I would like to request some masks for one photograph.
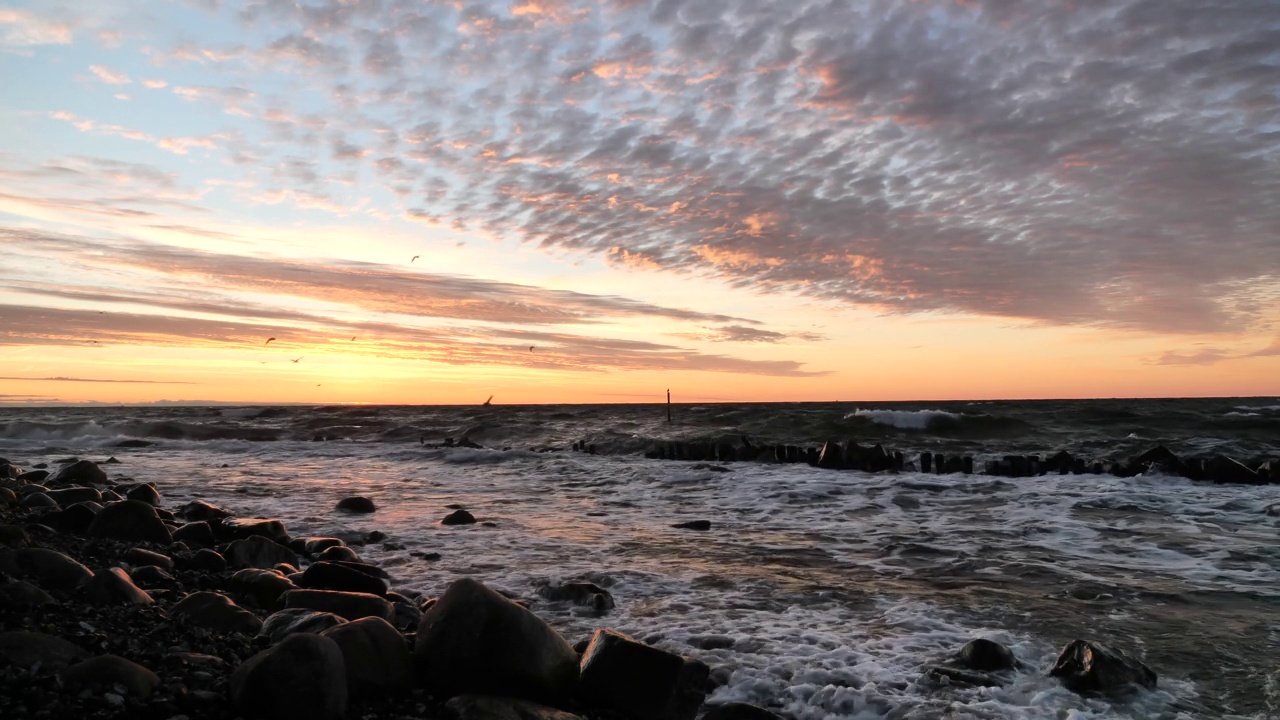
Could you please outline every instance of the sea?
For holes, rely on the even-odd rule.
[[[903,451],[974,455],[978,462],[1008,454],[1069,452],[1090,459],[1125,459],[1161,444],[1182,455],[1222,453],[1249,462],[1280,456],[1280,398],[872,403],[865,402],[672,405],[652,405],[0,407],[0,456],[26,466],[73,457],[120,461],[106,468],[113,476],[157,483],[170,507],[199,497],[245,517],[279,517],[295,536],[386,534],[359,552],[392,573],[394,589],[432,596],[465,574],[524,599],[572,643],[603,626],[708,663],[720,685],[707,702],[746,701],[797,719],[869,718],[1280,718],[1280,516],[1280,486],[1215,485],[1172,476],[1051,475],[1013,479],[975,474],[878,473],[752,462],[687,462],[646,458],[645,452],[670,441],[818,445],[829,438]],[[1142,659],[1160,676],[1157,688],[1118,698],[1079,697],[1045,674],[1062,647],[1076,637],[1107,643]],[[929,681],[923,674],[978,636],[1006,643],[1026,665],[1001,687],[958,687]],[[599,618],[580,606],[542,600],[538,588],[571,580],[593,581],[613,594],[617,607]],[[350,494],[371,497],[379,509],[369,516],[336,512],[333,504]],[[451,506],[464,506],[481,522],[467,526],[440,526]],[[693,519],[712,523],[706,532],[672,527]],[[119,447],[130,439],[155,443],[146,447]],[[480,448],[455,446],[464,436]]]

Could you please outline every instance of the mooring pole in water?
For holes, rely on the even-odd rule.
[[[672,422],[671,413],[671,402],[670,391],[671,390],[667,389],[667,421],[669,424]]]

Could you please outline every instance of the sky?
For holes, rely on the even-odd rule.
[[[682,401],[808,401],[1280,395],[1280,10],[1274,0],[793,0],[203,0],[0,3],[0,403],[141,403],[163,401],[385,403],[592,403]]]

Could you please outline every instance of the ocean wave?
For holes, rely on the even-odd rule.
[[[0,428],[0,438],[23,440],[48,441],[139,439],[190,440],[234,440],[267,441],[279,439],[280,430],[240,425],[211,425],[173,421],[100,423],[92,421],[62,423],[17,421],[9,422]]]
[[[885,425],[908,430],[927,430],[940,421],[958,421],[967,416],[961,413],[953,413],[941,410],[896,410],[864,409],[860,408],[844,416],[846,420],[858,417],[864,418],[876,424]]]

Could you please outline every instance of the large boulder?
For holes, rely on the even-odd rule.
[[[0,609],[18,611],[31,609],[53,603],[55,599],[37,586],[23,580],[6,580],[0,579]]]
[[[580,716],[528,701],[513,698],[481,695],[460,695],[450,699],[444,706],[444,716],[450,720],[580,720]]]
[[[88,582],[94,575],[88,568],[64,554],[50,549],[29,547],[10,551],[0,552],[0,570],[12,576],[32,580],[43,588],[57,592],[69,592]]]
[[[334,613],[350,621],[356,620],[366,617],[379,617],[390,622],[394,617],[394,611],[390,602],[376,595],[365,593],[307,589],[298,589],[285,592],[285,606],[289,608],[303,608]]]
[[[984,638],[977,638],[966,643],[957,654],[956,661],[964,667],[973,670],[987,672],[994,671],[1011,670],[1019,667],[1019,662],[1010,649],[998,642]]]
[[[252,606],[270,610],[281,607],[283,594],[295,588],[294,583],[278,571],[255,568],[245,568],[234,573],[230,579],[230,589],[240,597],[249,599]]]
[[[331,547],[342,546],[345,544],[341,539],[332,537],[307,537],[294,540],[299,545],[295,549],[300,552],[304,552],[309,555],[314,555],[322,552]]]
[[[259,634],[268,638],[274,644],[295,633],[319,633],[347,622],[344,618],[331,613],[303,608],[287,608],[271,614],[264,622]]]
[[[1130,690],[1135,687],[1154,688],[1157,683],[1157,674],[1144,664],[1120,651],[1099,643],[1082,640],[1074,640],[1063,649],[1048,675],[1059,679],[1068,689],[1081,694],[1115,694]]]
[[[190,546],[203,547],[213,547],[217,542],[212,530],[207,522],[200,521],[186,523],[172,531],[172,538],[174,542],[182,542]]]
[[[221,554],[211,549],[203,548],[194,553],[188,558],[184,558],[184,566],[189,569],[210,572],[223,572],[227,567],[227,561]]]
[[[118,566],[97,572],[86,584],[84,588],[85,595],[90,601],[100,604],[150,605],[154,603],[153,598],[146,592],[135,585],[129,575]]]
[[[315,557],[317,561],[332,562],[342,562],[357,563],[361,562],[360,556],[350,547],[342,545],[328,547],[318,553]]]
[[[639,720],[693,720],[706,695],[709,669],[703,662],[687,660],[681,656],[642,643],[614,630],[597,629],[582,657],[578,696],[588,705],[612,711]]]
[[[46,495],[52,499],[60,506],[65,508],[80,502],[101,502],[102,498],[101,492],[92,487],[70,487],[62,489],[48,491]]]
[[[344,565],[324,561],[312,563],[302,574],[300,584],[304,588],[335,590],[367,593],[381,596],[387,593],[387,583],[382,579]]]
[[[253,568],[270,569],[282,562],[297,566],[298,562],[297,555],[290,549],[264,536],[250,536],[250,537],[232,542],[224,554],[231,568]]]
[[[161,503],[161,499],[160,494],[154,483],[141,483],[127,490],[124,496],[128,499],[146,503],[154,507],[158,507]]]
[[[65,465],[52,474],[48,479],[48,485],[76,483],[103,484],[107,482],[107,475],[96,463],[86,460],[81,460]]]
[[[538,588],[538,593],[543,597],[553,602],[560,602],[567,601],[588,608],[596,615],[602,615],[615,607],[615,602],[612,596],[608,591],[593,583],[587,582],[569,582],[558,585],[546,585]]]
[[[201,500],[196,500],[185,504],[178,509],[178,514],[189,521],[208,521],[230,517],[230,513],[221,508]]]
[[[268,720],[341,720],[346,713],[348,697],[345,665],[341,650],[333,640],[318,635],[302,633],[292,635],[247,660],[233,673],[230,683],[230,696],[235,709],[247,717]]]
[[[363,514],[375,512],[376,508],[372,500],[366,497],[360,496],[354,496],[345,498],[338,502],[336,506],[337,510]]]
[[[441,520],[440,524],[445,526],[464,525],[472,524],[476,523],[476,519],[471,513],[464,509],[458,509],[448,515]]]
[[[131,579],[138,587],[147,589],[169,587],[176,584],[174,577],[160,567],[152,565],[145,565],[133,569],[129,574]]]
[[[19,502],[19,507],[25,509],[34,510],[46,508],[51,509],[57,509],[59,506],[56,500],[52,498],[44,492],[33,492],[25,495]]]
[[[171,532],[157,514],[153,506],[136,500],[125,500],[108,504],[98,513],[89,527],[88,534],[92,537],[131,541],[152,542],[167,545],[172,541]]]
[[[126,552],[124,560],[134,566],[154,565],[168,571],[174,570],[174,563],[171,557],[142,548],[135,547]]]
[[[267,538],[278,543],[288,543],[288,534],[282,521],[274,519],[248,518],[224,519],[220,525],[221,529],[228,537],[240,539],[258,536]]]
[[[262,628],[262,621],[252,613],[236,605],[229,597],[215,592],[203,591],[189,594],[170,609],[169,616],[191,625],[221,632],[239,632],[255,634]]]
[[[14,666],[29,670],[36,666],[44,670],[58,670],[87,658],[89,654],[75,644],[54,636],[36,632],[20,631],[0,631],[0,666]]]
[[[102,506],[97,503],[89,501],[84,501],[69,506],[62,510],[46,513],[41,518],[42,523],[60,532],[78,535],[83,535],[87,533]]]
[[[113,691],[116,685],[124,687],[132,698],[147,699],[160,683],[160,678],[147,668],[115,655],[104,655],[80,662],[66,669],[61,675],[64,684],[74,692],[83,689],[92,689]]]
[[[26,532],[22,526],[10,524],[0,524],[0,546],[12,548],[19,548],[24,547],[30,544],[30,540]]]
[[[437,694],[447,696],[469,693],[508,695],[561,706],[573,693],[578,677],[578,655],[560,635],[537,616],[474,579],[463,578],[454,582],[422,617],[416,638],[415,653],[423,682]]]
[[[337,643],[344,657],[347,673],[348,690],[351,697],[374,697],[384,693],[394,693],[408,688],[412,681],[412,658],[405,637],[385,620],[375,617],[369,617],[331,627],[320,634]]]

